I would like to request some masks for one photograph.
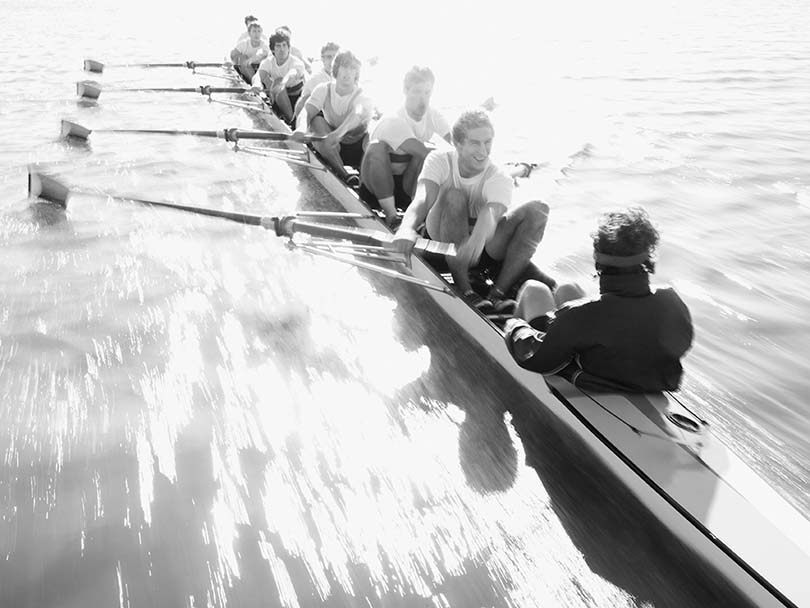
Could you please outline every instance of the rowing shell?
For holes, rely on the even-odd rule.
[[[573,430],[644,505],[685,543],[722,574],[757,606],[810,606],[810,523],[712,433],[708,425],[674,394],[631,395],[586,393],[559,377],[546,377],[520,368],[509,355],[499,328],[448,289],[443,278],[425,262],[414,256],[412,275],[437,287],[426,291],[440,307],[522,386],[537,398],[538,402]],[[312,152],[302,144],[288,141],[286,147],[309,155],[312,175],[346,211],[369,215],[369,207]],[[265,106],[259,117],[270,130],[289,132],[288,126]],[[356,221],[361,228],[387,230],[383,222],[375,217]]]

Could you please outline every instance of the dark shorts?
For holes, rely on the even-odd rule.
[[[478,264],[469,270],[469,274],[472,286],[477,291],[483,295],[487,293],[489,288],[496,280],[503,267],[503,261],[494,259],[485,248],[481,255]],[[513,298],[522,284],[528,280],[537,280],[544,283],[552,290],[556,288],[557,282],[532,262],[530,262],[521,273],[518,279],[506,295]],[[444,255],[425,253],[422,257],[435,269],[441,273],[450,272]],[[419,231],[424,238],[430,238],[425,225]]]
[[[405,192],[402,184],[403,180],[403,175],[394,175],[394,192],[395,204],[399,210],[406,210],[411,201],[410,196]],[[361,183],[359,194],[362,199],[371,207],[377,209],[381,208],[377,196],[368,189],[364,183]]]
[[[340,157],[344,164],[359,170],[362,160],[364,152],[364,145],[365,137],[356,142],[348,144],[340,142]]]

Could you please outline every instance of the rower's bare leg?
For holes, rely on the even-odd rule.
[[[317,141],[312,143],[315,149],[327,162],[336,172],[341,178],[345,179],[348,175],[343,165],[343,162],[340,156],[340,143],[333,146],[328,145],[325,141]],[[310,131],[315,135],[320,135],[325,136],[331,132],[331,128],[323,117],[319,115],[312,118],[310,122]]]
[[[361,180],[372,194],[377,198],[387,218],[396,218],[397,212],[394,197],[394,182],[390,158],[390,146],[383,142],[376,141],[369,144],[364,153],[360,171]]]
[[[486,245],[487,253],[494,259],[504,261],[493,288],[502,294],[506,293],[518,279],[535,253],[543,237],[547,222],[549,211],[549,206],[541,201],[529,201],[509,210],[500,221],[492,238]]]
[[[411,202],[415,195],[418,178],[423,166],[425,158],[413,155],[410,160],[408,165],[403,173],[402,182],[403,189],[410,198]]]
[[[545,284],[536,280],[529,280],[518,290],[517,301],[514,316],[525,320],[529,322],[538,317],[549,314],[567,302],[582,298],[586,295],[581,286],[576,283],[566,283],[559,286],[554,292]]]
[[[469,226],[467,197],[462,191],[455,189],[449,189],[441,195],[441,200],[436,201],[428,213],[426,223],[428,234],[436,240],[453,243],[458,247],[469,238]],[[447,256],[446,260],[458,292],[463,294],[470,290],[469,268],[460,266],[455,256]]]
[[[275,95],[274,103],[280,111],[285,122],[290,123],[293,116],[293,109],[288,95],[285,89],[283,89]]]

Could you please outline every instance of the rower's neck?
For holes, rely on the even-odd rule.
[[[350,85],[343,88],[340,83],[336,81],[335,84],[335,91],[338,95],[342,96],[346,96],[354,91],[356,87],[354,85]]]
[[[464,167],[461,163],[458,163],[458,170],[460,177],[467,179],[474,177],[481,174],[485,170],[478,171]]]

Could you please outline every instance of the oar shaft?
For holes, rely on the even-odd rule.
[[[252,225],[268,227],[272,227],[273,218],[256,215],[195,206],[185,205],[170,202],[139,199],[120,195],[114,197],[143,205],[159,207],[188,212],[196,214],[227,219],[238,223]]]
[[[104,89],[108,91],[121,92],[194,92],[206,95],[213,93],[243,93],[250,90],[244,87],[213,87],[205,85],[197,87],[158,87],[128,88]]]
[[[146,134],[169,135],[187,135],[203,137],[221,137],[223,132],[215,130],[177,130],[155,129],[97,129],[93,132],[128,134]]]
[[[163,63],[131,63],[105,64],[102,62],[90,59],[85,59],[84,64],[84,70],[93,73],[102,73],[105,67],[141,67],[148,68],[171,67],[182,67],[192,69],[199,67],[222,67],[224,62],[201,62],[191,61]]]
[[[193,92],[208,96],[215,93],[247,93],[250,89],[246,87],[213,87],[209,85],[204,85],[196,87],[155,87],[119,88],[103,89],[98,82],[86,80],[77,82],[77,95],[87,99],[97,99],[103,90],[114,92]]]

